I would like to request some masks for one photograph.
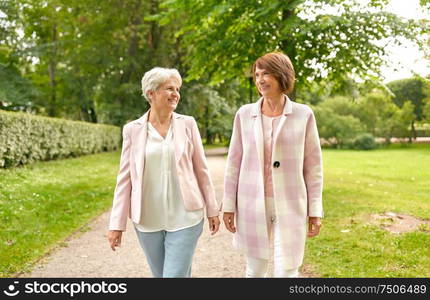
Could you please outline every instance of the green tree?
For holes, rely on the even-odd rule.
[[[200,83],[194,83],[181,89],[181,102],[178,108],[178,112],[182,112],[193,116],[198,120],[198,124],[203,137],[205,137],[207,144],[215,144],[215,138],[218,138],[219,142],[223,142],[224,137],[226,138],[230,138],[233,119],[235,111],[237,108],[232,102],[222,96],[216,89]]]
[[[16,59],[10,57],[10,52],[8,48],[4,46],[0,46],[0,109],[15,111],[25,111],[32,112],[37,111],[37,107],[34,102],[34,101],[37,96],[37,90],[29,80],[23,77],[17,65]]]
[[[12,55],[19,58],[21,69],[25,69],[24,76],[37,87],[40,92],[37,101],[40,106],[45,108],[39,111],[47,115],[96,122],[122,124],[127,120],[140,116],[147,106],[140,92],[140,80],[144,72],[157,65],[162,66],[182,68],[179,56],[183,54],[183,50],[177,48],[178,39],[173,34],[181,22],[162,26],[150,17],[159,13],[159,0],[134,0],[120,1],[112,0],[102,1],[90,0],[86,1],[70,0],[17,0],[8,6],[11,22],[15,28],[0,36],[4,40],[10,40]],[[17,32],[23,32],[22,36],[12,36]],[[11,27],[2,26],[7,29]]]
[[[388,88],[391,90],[394,95],[393,101],[397,106],[402,107],[406,101],[411,101],[414,107],[414,117],[411,121],[412,134],[414,139],[416,138],[415,122],[423,120],[423,108],[425,103],[424,99],[430,97],[429,90],[429,82],[424,78],[416,76],[412,78],[404,79],[393,81],[387,84]]]
[[[385,44],[377,43],[391,38],[398,43],[402,37],[420,44],[419,36],[428,29],[422,23],[402,19],[393,14],[383,11],[388,1],[382,0],[371,0],[367,5],[361,5],[359,1],[323,0],[274,1],[270,0],[233,1],[197,0],[166,0],[163,4],[167,9],[167,13],[159,17],[164,22],[175,22],[180,16],[188,15],[177,35],[182,36],[184,45],[189,47],[190,52],[184,59],[189,69],[188,79],[197,79],[207,74],[211,83],[221,83],[232,78],[240,78],[245,84],[246,78],[245,73],[256,58],[269,51],[281,50],[290,56],[296,69],[298,87],[314,82],[319,82],[324,79],[340,85],[345,84],[345,78],[354,77],[368,79],[376,79],[380,66],[384,64]]]
[[[404,138],[411,136],[411,132],[409,129],[409,125],[414,118],[413,111],[413,104],[407,100],[401,107],[396,106],[387,92],[375,89],[368,94],[360,97],[357,101],[357,109],[355,116],[360,119],[365,126],[367,131],[376,137],[381,137],[385,139],[385,143],[389,144],[392,137]]]
[[[430,123],[430,102],[428,99],[425,103],[423,110],[424,120],[428,123]]]
[[[15,2],[0,0],[0,11],[2,16],[0,19],[0,109],[16,111],[37,111],[37,105],[34,103],[37,96],[37,89],[33,86],[32,82],[24,77],[21,65],[20,57],[16,54],[19,49],[17,46],[17,42],[19,39],[17,23],[13,21],[19,17],[19,11]]]
[[[329,144],[334,147],[339,148],[347,146],[352,142],[354,138],[365,131],[364,127],[359,118],[356,116],[358,108],[357,103],[353,102],[346,98],[341,96],[329,98],[313,107],[317,121],[319,133],[320,137],[324,139]]]

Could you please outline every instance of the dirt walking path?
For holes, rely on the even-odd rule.
[[[126,231],[123,236],[121,248],[114,252],[110,249],[106,237],[107,225],[110,212],[109,210],[88,224],[88,231],[71,237],[64,246],[57,249],[39,261],[31,272],[22,274],[18,277],[39,277],[43,278],[50,277],[58,278],[69,277],[151,277],[151,273],[130,222],[128,222]],[[198,243],[193,264],[193,277],[243,277],[245,272],[245,258],[232,248],[232,235],[222,226],[216,236],[210,236],[206,219],[205,221],[204,231]],[[225,157],[220,155],[226,151],[212,149],[207,152],[210,172],[215,186],[217,199],[222,199],[223,183],[223,177],[225,165]],[[312,275],[306,272],[305,266],[302,276],[311,277]],[[270,263],[269,271],[273,268]]]

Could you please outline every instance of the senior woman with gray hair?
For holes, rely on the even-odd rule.
[[[205,206],[211,234],[218,232],[220,222],[218,216],[220,207],[215,198],[215,193],[209,174],[199,131],[194,117],[174,113],[180,98],[181,76],[177,70],[156,67],[145,73],[142,79],[142,94],[149,101],[150,109],[142,117],[125,125],[123,129],[123,144],[119,170],[110,219],[108,237],[112,251],[121,244],[122,233],[126,228],[127,216],[133,221],[139,242],[145,254],[154,277],[191,277],[192,260],[197,242],[202,232]]]

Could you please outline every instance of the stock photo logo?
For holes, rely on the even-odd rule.
[[[11,297],[17,296],[19,294],[28,294],[37,295],[56,294],[69,295],[70,298],[80,294],[127,294],[127,283],[106,282],[105,280],[98,282],[87,282],[83,281],[75,282],[59,282],[55,281],[43,282],[47,280],[36,280],[28,282],[21,282],[21,286],[18,285],[21,281],[13,281],[13,284],[9,284],[2,288],[5,295]]]
[[[14,284],[10,284],[8,287],[8,289],[3,291],[4,294],[8,296],[12,296],[11,297],[15,296],[19,294],[19,290],[17,290],[15,285],[19,283],[18,281],[14,281]]]

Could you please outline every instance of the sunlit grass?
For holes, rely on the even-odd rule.
[[[118,169],[119,152],[114,152],[85,156],[79,158],[37,163],[19,168],[0,170],[0,277],[10,276],[25,269],[42,256],[58,242],[63,240],[72,233],[83,226],[92,218],[104,211],[111,205],[116,173]]]
[[[382,229],[376,224],[370,224],[370,214],[389,212],[407,214],[430,220],[430,144],[407,147],[395,145],[387,149],[368,151],[324,150],[324,202],[325,212],[324,225],[320,236],[308,241],[305,261],[313,266],[318,275],[325,277],[430,277],[430,234],[424,230],[401,234],[393,234]]]

